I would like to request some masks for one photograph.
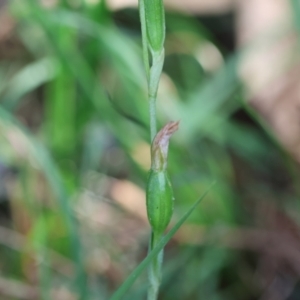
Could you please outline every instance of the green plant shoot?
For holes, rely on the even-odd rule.
[[[146,199],[148,220],[152,228],[151,238],[149,244],[149,254],[153,249],[160,240],[171,219],[173,210],[173,190],[167,172],[167,161],[169,140],[171,136],[178,128],[178,122],[169,122],[157,135],[156,114],[156,101],[158,88],[164,62],[165,18],[164,6],[162,0],[139,0],[139,6],[141,25],[143,48],[143,57],[147,77],[150,125],[150,135],[152,144],[151,149],[151,170],[150,170],[147,184]],[[163,258],[163,248],[158,255],[153,259],[149,268],[149,277],[148,300],[157,300],[159,287],[161,279],[161,269]],[[149,59],[149,51],[151,55],[151,66]]]
[[[169,140],[171,136],[178,128],[179,122],[168,122],[159,132],[156,136],[152,144],[151,150],[152,162],[151,169],[149,174],[146,197],[148,219],[155,235],[160,235],[164,232],[170,221],[173,211],[173,201],[174,203],[173,191],[167,172],[167,161]]]

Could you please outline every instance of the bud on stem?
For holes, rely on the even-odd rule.
[[[148,43],[149,47],[152,52],[161,52],[163,48],[165,37],[165,14],[164,9],[163,0],[144,0],[145,14],[146,24],[146,28]]]
[[[179,126],[179,121],[175,122],[172,121],[168,123],[158,132],[153,141],[151,149],[151,163],[152,161],[151,169],[154,170],[159,171],[166,170],[167,166],[169,140],[173,133],[177,131]]]
[[[173,210],[173,191],[167,172],[167,163],[169,139],[178,128],[179,122],[170,122],[160,130],[154,139],[151,150],[152,164],[149,175],[146,196],[147,212],[149,221],[152,227],[153,233],[162,234],[168,225],[172,216]]]

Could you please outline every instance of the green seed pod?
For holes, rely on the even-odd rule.
[[[146,23],[146,29],[148,42],[151,50],[155,52],[160,52],[162,51],[165,38],[165,14],[164,9],[163,0],[144,0],[145,15]]]
[[[147,193],[147,210],[148,218],[153,230],[157,233],[161,233],[165,230],[169,223],[171,219],[173,210],[173,190],[166,171],[155,171],[151,170],[149,176],[148,180]]]
[[[170,122],[155,136],[151,149],[152,163],[149,175],[146,194],[146,202],[148,218],[154,232],[160,234],[166,229],[171,219],[173,210],[173,200],[174,200],[172,187],[167,174],[167,161],[169,140],[171,136],[178,128],[179,122]]]

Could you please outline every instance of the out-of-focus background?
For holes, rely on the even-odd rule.
[[[145,73],[143,69],[139,18],[136,0],[0,0],[0,300],[43,300],[108,299],[147,253],[149,230],[145,210],[145,184],[150,157]],[[166,0],[166,58],[157,103],[158,122],[160,127],[170,120],[180,120],[180,129],[170,141],[169,171],[176,199],[171,227],[216,179],[217,184],[166,247],[160,299],[259,300],[300,300],[300,85],[299,38],[300,2],[296,0],[221,0]],[[143,274],[130,289],[124,299],[145,299],[147,275]]]

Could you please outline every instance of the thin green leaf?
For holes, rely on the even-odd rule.
[[[112,296],[109,300],[118,300],[122,298],[130,287],[132,286],[135,281],[145,269],[149,264],[153,258],[157,256],[157,255],[165,246],[175,234],[181,226],[187,219],[198,205],[204,198],[215,183],[214,181],[204,193],[194,204],[181,218],[174,226],[157,244],[157,245],[148,255],[138,266],[128,277],[118,289]]]
[[[11,80],[8,84],[7,89],[3,97],[1,102],[3,107],[7,110],[13,111],[18,105],[23,96],[32,91],[36,89],[43,84],[50,81],[55,77],[57,70],[57,62],[52,58],[47,57],[36,61],[26,66],[17,73]]]

